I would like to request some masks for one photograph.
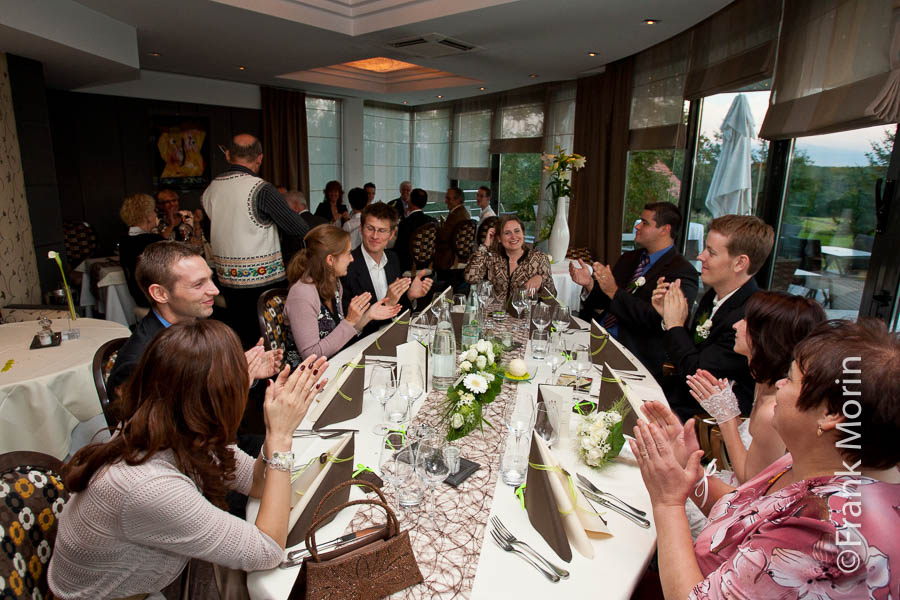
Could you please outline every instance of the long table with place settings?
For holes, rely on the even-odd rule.
[[[613,536],[591,538],[595,558],[589,560],[576,551],[570,564],[561,560],[532,526],[518,496],[500,479],[500,459],[507,444],[507,431],[502,418],[507,403],[524,394],[536,399],[538,383],[550,383],[550,370],[542,361],[530,360],[530,351],[525,359],[534,378],[528,382],[506,382],[496,400],[485,408],[485,418],[493,425],[454,442],[464,457],[482,466],[458,488],[441,484],[435,493],[438,510],[448,521],[439,531],[429,530],[418,510],[407,511],[400,526],[410,531],[412,546],[425,581],[395,595],[406,598],[535,598],[557,593],[576,598],[594,596],[600,588],[605,598],[629,599],[656,550],[656,534],[648,495],[627,443],[618,458],[600,471],[584,465],[577,457],[570,440],[560,440],[551,450],[556,460],[574,476],[581,473],[605,490],[646,511],[652,527],[644,530],[613,511],[602,512]],[[553,584],[519,557],[503,551],[489,538],[489,518],[497,515],[514,535],[572,574],[569,578]],[[332,426],[357,430],[353,463],[366,465],[377,471],[382,438],[372,431],[382,420],[381,404],[366,396],[361,416]],[[248,591],[254,600],[288,599],[300,566],[248,573]],[[316,534],[321,541],[384,522],[378,511],[346,509]],[[412,422],[439,426],[445,393],[431,389],[414,404]],[[332,358],[326,376],[333,377],[341,366],[351,361],[377,337],[378,332],[353,344]],[[638,368],[635,376],[643,379],[633,390],[639,393],[642,386],[657,393],[657,383],[627,349],[619,347]],[[579,320],[582,330],[565,334],[566,345],[589,344],[589,325]],[[514,340],[523,345],[504,354],[502,362],[526,354],[525,331],[514,333]],[[255,520],[259,500],[252,499],[248,505],[247,520]],[[595,369],[591,392],[595,397],[604,383]],[[295,454],[312,443],[309,439],[295,439]],[[514,318],[496,326],[495,333],[512,326]],[[385,493],[392,503],[395,489],[386,485]],[[364,497],[363,493],[354,487],[350,500]],[[313,427],[306,420],[300,428]]]

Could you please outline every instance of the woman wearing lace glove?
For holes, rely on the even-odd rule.
[[[690,375],[686,378],[691,394],[700,404],[716,421],[720,426],[725,423],[734,419],[740,415],[740,410],[737,397],[732,390],[734,383],[725,379],[716,379],[710,372],[703,369],[698,369],[695,375]]]

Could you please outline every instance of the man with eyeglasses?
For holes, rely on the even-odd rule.
[[[367,292],[371,294],[374,302],[388,296],[388,306],[398,303],[406,307],[411,307],[418,299],[427,295],[433,283],[431,279],[423,278],[424,272],[420,271],[415,278],[402,277],[399,259],[393,251],[386,249],[388,242],[395,237],[397,226],[397,215],[393,208],[381,201],[367,206],[362,210],[361,221],[362,245],[352,252],[353,260],[348,266],[346,275],[341,278],[346,313],[348,301],[360,294]],[[365,335],[376,330],[387,322],[372,320],[360,334]]]

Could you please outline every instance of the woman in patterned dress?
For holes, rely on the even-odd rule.
[[[895,442],[900,429],[900,341],[879,321],[829,321],[796,346],[789,375],[777,383],[773,423],[789,452],[735,490],[717,478],[708,477],[708,497],[701,508],[709,512],[709,524],[692,544],[683,503],[704,477],[693,429],[640,422],[631,446],[651,498],[658,539],[660,577],[666,599],[758,598],[877,599],[897,598],[900,587],[900,478],[900,446]]]
[[[495,296],[499,299],[508,300],[511,293],[518,289],[527,288],[539,290],[544,286],[551,295],[556,296],[556,289],[551,276],[548,256],[537,250],[526,247],[524,243],[525,239],[524,227],[521,220],[515,215],[504,215],[494,229],[489,230],[483,245],[479,246],[470,259],[465,271],[465,280],[471,284],[486,279],[492,283]],[[494,238],[499,231],[499,243],[494,250]]]
[[[380,320],[394,317],[402,308],[400,304],[387,306],[388,297],[372,304],[371,294],[363,293],[350,300],[346,316],[342,309],[342,289],[339,277],[346,275],[348,265],[353,261],[350,236],[347,232],[329,225],[319,225],[311,230],[303,239],[307,247],[296,253],[288,265],[287,274],[291,286],[285,304],[284,311],[289,320],[295,344],[302,358],[312,355],[331,357],[357,336],[371,319]]]

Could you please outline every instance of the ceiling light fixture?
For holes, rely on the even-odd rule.
[[[406,105],[404,104],[408,104],[408,101],[404,100],[403,99],[402,104]]]
[[[241,71],[247,70],[246,69],[246,67],[242,65],[237,67]]]
[[[155,51],[151,52],[148,53],[148,54],[153,57],[160,57],[161,55],[159,52]]]
[[[593,52],[589,52],[586,54],[590,57],[596,57],[597,55],[597,53],[592,51]]]
[[[539,76],[536,74],[529,74],[529,78],[536,78]]]
[[[444,96],[442,95],[437,95],[436,98],[439,99],[443,99]]]
[[[484,87],[479,87],[480,92],[481,91],[485,91],[487,89]]]
[[[660,21],[659,19],[655,19],[650,18],[642,20],[644,21],[642,22],[647,25],[654,25],[659,23]]]
[[[384,73],[412,68],[416,68],[419,66],[414,64],[384,57],[375,57],[371,58],[343,63],[344,65],[364,70],[380,73]]]

